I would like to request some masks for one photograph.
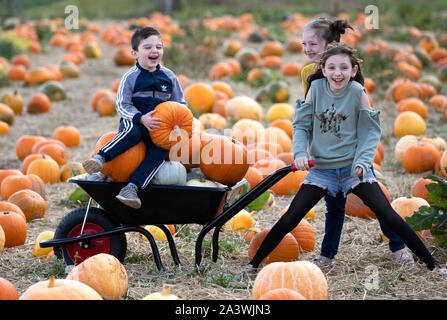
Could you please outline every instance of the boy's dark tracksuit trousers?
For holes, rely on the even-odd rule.
[[[102,156],[106,161],[110,161],[116,157],[141,141],[145,142],[147,149],[145,158],[138,167],[132,174],[129,182],[133,183],[140,189],[144,188],[148,185],[150,181],[155,175],[158,170],[164,163],[167,151],[155,145],[152,141],[146,127],[142,124],[137,124],[122,118],[120,121],[119,132],[117,136],[108,143],[102,147],[98,154]]]

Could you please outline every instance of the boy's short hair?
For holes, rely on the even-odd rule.
[[[141,41],[151,36],[157,36],[161,38],[161,33],[155,28],[147,26],[148,27],[142,27],[137,29],[134,33],[131,38],[131,45],[133,50],[137,51],[139,45]]]

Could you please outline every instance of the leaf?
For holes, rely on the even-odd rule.
[[[250,203],[247,207],[252,211],[253,210],[259,210],[265,206],[270,197],[270,191],[267,190],[257,198]]]
[[[89,197],[88,195],[82,188],[78,187],[69,197],[69,200],[77,202],[77,201],[84,202],[82,201],[87,201]]]
[[[405,218],[406,221],[414,231],[420,231],[428,229],[431,229],[432,226],[436,216],[437,209],[432,207],[422,206],[424,207],[420,207],[418,211],[414,212],[412,216],[408,217]]]

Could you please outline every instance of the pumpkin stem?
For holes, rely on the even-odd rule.
[[[164,286],[161,292],[162,297],[163,296],[167,296],[171,294],[170,287],[168,286]]]
[[[49,280],[49,284],[48,286],[49,288],[53,288],[55,284],[55,280],[54,276],[50,276]]]

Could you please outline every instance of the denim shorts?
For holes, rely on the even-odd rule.
[[[378,181],[370,168],[365,175],[364,174],[361,181],[358,177],[351,176],[351,166],[337,169],[311,169],[304,180],[302,184],[309,184],[317,186],[326,190],[328,194],[335,197],[338,192],[341,190],[346,198],[348,191],[354,188],[360,183],[365,182],[372,183]]]

